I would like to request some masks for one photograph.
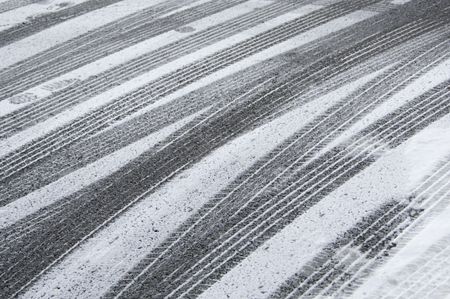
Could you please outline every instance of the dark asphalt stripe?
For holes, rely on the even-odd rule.
[[[115,29],[104,36],[94,40],[87,39],[85,44],[75,47],[67,49],[62,53],[40,64],[32,63],[30,67],[19,73],[15,73],[11,76],[0,76],[6,79],[2,83],[3,87],[0,91],[1,98],[7,98],[13,95],[75,69],[101,58],[147,39],[218,12],[244,2],[246,0],[230,0],[226,1],[216,0],[211,1],[182,11],[165,17],[155,19],[154,16],[148,16],[140,21],[139,25],[135,27],[131,26],[123,26],[119,27],[116,23]],[[163,9],[166,14],[168,9]],[[172,4],[170,8],[175,9]],[[161,15],[162,11],[156,13]]]
[[[86,138],[110,126],[121,119],[147,106],[177,90],[201,78],[211,74],[218,70],[269,47],[315,27],[325,23],[332,18],[344,15],[376,0],[361,0],[361,2],[322,9],[284,24],[217,53],[211,55],[200,61],[192,63],[181,69],[159,78],[152,82],[90,113],[77,119],[70,124],[48,134],[4,157],[0,162],[3,174],[1,179],[5,179],[23,169],[29,165],[37,162],[52,153],[82,138]]]

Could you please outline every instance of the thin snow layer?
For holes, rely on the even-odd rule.
[[[28,22],[28,20],[41,15],[54,12],[73,6],[89,0],[55,0],[53,1],[44,1],[28,5],[15,9],[5,12],[0,14],[0,32],[4,30],[19,24],[22,23]]]
[[[200,111],[161,130],[151,134],[121,149],[63,177],[56,181],[0,208],[0,229],[10,225],[44,207],[72,194],[93,183],[106,177],[116,171],[154,146],[182,127],[194,118],[204,111]]]
[[[349,138],[369,125],[385,116],[392,111],[406,104],[415,98],[421,95],[428,90],[450,79],[450,58],[449,58],[422,75],[386,101],[379,105],[368,115],[353,125],[321,151],[320,154],[326,151]],[[411,187],[415,186],[420,179],[422,171],[419,169],[416,171],[412,171],[410,175],[411,177],[407,184]],[[387,95],[391,90],[386,90]]]
[[[266,298],[268,294],[274,292],[280,284],[293,275],[320,252],[323,247],[332,242],[341,234],[356,224],[363,216],[376,209],[382,204],[392,199],[404,198],[410,194],[412,185],[416,185],[425,176],[429,175],[450,153],[450,116],[447,116],[416,135],[395,149],[390,150],[375,163],[330,194],[263,245],[211,287],[202,294],[200,298]],[[442,232],[448,233],[450,228],[448,220],[450,216],[450,209],[447,209],[446,218],[441,217],[433,227],[445,225],[443,229],[433,232],[433,228],[417,237],[389,264],[384,267],[373,280],[376,284],[368,283],[364,289],[353,298],[363,298],[363,294],[370,292],[376,294],[377,287],[386,283],[388,274],[407,263],[420,251],[421,252],[442,236]]]
[[[6,46],[0,48],[0,69],[5,68],[11,65],[73,38],[99,27],[118,20],[122,18],[164,1],[165,0],[125,0],[108,6],[82,15],[56,25],[30,36]]]
[[[0,156],[5,155],[41,136],[64,125],[89,112],[99,108],[120,96],[128,93],[159,77],[181,68],[191,62],[197,61],[228,47],[239,43],[251,37],[306,14],[317,10],[322,6],[306,5],[297,9],[225,39],[152,70],[134,79],[79,104],[45,121],[39,123],[12,136],[0,142]],[[363,11],[357,11],[329,22],[251,56],[185,87],[157,102],[146,109],[141,109],[142,113],[183,95],[202,86],[206,82],[210,83],[264,60],[269,59],[336,31],[373,16],[375,13]],[[133,114],[132,117],[140,114]]]
[[[449,216],[450,218],[450,206],[448,206],[438,214],[440,215],[435,215],[432,221],[427,224],[414,238],[408,241],[407,245],[396,254],[378,269],[352,294],[351,298],[357,299],[360,298],[380,298],[381,290],[383,295],[392,292],[392,295],[397,296],[403,291],[409,291],[408,287],[397,288],[411,275],[411,266],[419,267],[425,266],[426,258],[432,259],[434,255],[428,255],[427,252],[434,244],[439,243],[443,246],[447,247],[447,253],[450,246],[448,241],[443,244],[442,240],[449,239],[450,225]],[[448,263],[442,263],[442,267],[447,266],[447,269],[434,269],[437,270],[448,270]],[[439,262],[443,262],[449,256],[442,256]],[[440,297],[431,296],[429,297],[418,297],[421,298],[442,298]],[[434,291],[432,288],[424,291]],[[420,290],[412,288],[414,292]],[[411,295],[407,298],[413,298]],[[427,279],[433,278],[428,276]],[[448,276],[444,277],[448,279]]]
[[[409,165],[408,177],[407,180],[409,189],[413,189],[419,183],[432,171],[434,170],[436,161],[444,161],[450,154],[450,117],[446,117],[441,121],[423,131],[406,143],[404,151],[402,153],[406,160],[407,165]],[[424,163],[424,159],[429,163]]]
[[[405,275],[405,270],[408,265],[415,264],[415,261],[423,255],[427,249],[444,237],[448,236],[450,229],[450,223],[448,220],[450,216],[450,206],[448,206],[430,221],[410,240],[384,264],[373,273],[365,282],[353,295],[353,298],[365,298],[369,297],[376,298],[377,290],[395,287]],[[398,149],[398,156],[403,155],[405,164],[408,170],[406,174],[408,185],[411,185],[409,181],[414,181],[416,185],[435,170],[440,163],[447,162],[450,152],[450,114],[430,126],[409,140]],[[404,273],[401,277],[399,273]]]
[[[31,105],[36,101],[50,95],[58,90],[46,88],[56,83],[64,81],[68,82],[87,79],[89,77],[97,75],[119,65],[145,54],[169,44],[175,42],[206,29],[242,15],[248,13],[257,8],[263,7],[271,3],[263,0],[251,0],[185,25],[196,30],[189,32],[180,32],[176,30],[172,30],[141,42],[119,51],[74,70],[35,86],[23,92],[23,94],[32,94],[36,96],[36,100],[20,104],[11,103],[8,98],[0,102],[0,116],[8,114],[26,106]]]
[[[401,5],[411,1],[412,0],[394,0],[392,1],[391,2],[391,3],[397,5]]]
[[[177,13],[191,8],[208,2],[211,0],[198,0],[194,2],[183,6],[177,9],[173,10],[168,13],[161,16],[162,17],[166,17]],[[264,1],[266,0],[261,0]]]
[[[311,120],[318,114],[324,111],[337,101],[374,77],[377,73],[366,76],[350,84],[290,112],[238,138],[215,151],[191,168],[177,176],[156,192],[140,202],[103,230],[80,247],[40,280],[25,294],[24,298],[48,298],[54,296],[61,298],[97,298],[147,254],[184,221],[243,171]]]

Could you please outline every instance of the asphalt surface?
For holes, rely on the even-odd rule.
[[[403,5],[383,4],[377,0],[346,0],[326,5],[324,1],[278,1],[151,51],[101,73],[72,83],[48,96],[0,117],[0,142],[66,111],[77,111],[77,105],[152,70],[307,4],[323,6],[312,12],[289,21],[179,68],[76,118],[72,121],[48,132],[28,143],[0,156],[0,206],[4,207],[53,183],[67,175],[190,116],[196,116],[180,129],[117,171],[7,226],[0,229],[0,298],[12,298],[24,294],[34,283],[78,248],[145,198],[228,143],[280,117],[375,71],[380,73],[346,97],[340,99],[242,173],[191,216],[125,274],[104,294],[104,298],[191,298],[199,296],[271,238],[331,193],[378,161],[383,156],[450,112],[450,81],[446,81],[410,100],[337,145],[333,141],[419,77],[449,58],[450,23],[450,3],[446,1],[413,0]],[[52,48],[0,71],[0,99],[8,99],[46,81],[150,38],[244,2],[244,0],[220,1],[212,0],[181,11],[176,10],[195,1],[166,1]],[[425,209],[417,206],[415,194],[407,198],[385,203],[320,251],[313,260],[284,282],[268,297],[287,298],[326,296],[348,296],[376,268],[375,261],[395,247],[396,238],[417,220]],[[246,68],[136,116],[135,114],[196,82],[274,46],[350,13],[362,10],[373,11],[377,14],[361,22]],[[72,18],[117,2],[90,0],[63,10],[34,18],[29,22],[0,32],[0,47]],[[28,3],[23,1],[0,3],[0,13]],[[426,184],[447,179],[448,173],[441,171]]]

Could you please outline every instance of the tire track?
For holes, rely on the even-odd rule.
[[[176,6],[180,1],[168,1],[164,4],[157,5],[144,11],[105,26],[62,44],[40,54],[34,56],[8,68],[4,71],[0,71],[0,78],[3,78],[5,86],[6,86],[24,78],[25,84],[31,83],[30,77],[23,77],[28,73],[40,73],[39,67],[47,65],[54,65],[54,61],[60,57],[65,57],[65,53],[71,53],[75,50],[88,44],[92,43],[93,40],[101,40],[106,38],[110,38],[118,34],[117,28],[129,29],[133,27],[139,27],[141,23],[152,19],[165,13],[170,6]],[[427,12],[429,8],[436,4],[431,2],[429,6],[417,5],[413,5],[409,3],[403,6],[405,10],[409,10],[412,15],[419,15]],[[399,13],[399,10],[395,10],[390,14],[396,15],[397,18],[402,19],[406,16]],[[393,23],[393,19],[385,18],[384,21],[386,25]],[[369,25],[372,26],[380,26],[379,20]],[[24,87],[20,90],[16,90],[15,93],[28,89]],[[36,85],[36,82],[31,85]],[[0,88],[0,95],[2,94]],[[5,95],[0,97],[6,97]],[[413,7],[416,9],[411,9]]]
[[[391,3],[389,0],[387,1],[383,1],[368,7],[369,10],[373,10],[377,12],[383,12],[388,11],[397,7],[397,4],[395,4]]]
[[[327,271],[334,271],[340,274],[345,273],[345,267],[353,261],[362,255],[357,248],[350,247],[345,249],[338,256],[336,248],[341,248],[346,244],[352,240],[352,236],[364,235],[369,228],[376,230],[383,224],[377,222],[377,220],[384,221],[389,221],[399,213],[406,205],[399,206],[397,202],[392,201],[382,206],[379,210],[364,218],[353,228],[345,233],[344,236],[322,250],[320,254],[305,266],[297,273],[283,284],[270,298],[286,298],[313,297],[319,296],[318,292],[307,292],[309,286],[316,284],[325,287],[329,282],[324,276]],[[393,223],[393,226],[386,225],[384,228],[389,231],[394,228],[399,223]]]

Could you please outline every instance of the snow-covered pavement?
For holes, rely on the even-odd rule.
[[[450,215],[450,2],[438,0],[168,0],[80,0],[66,1],[0,0],[0,221],[0,298],[443,298],[450,296],[450,226],[447,220]]]

